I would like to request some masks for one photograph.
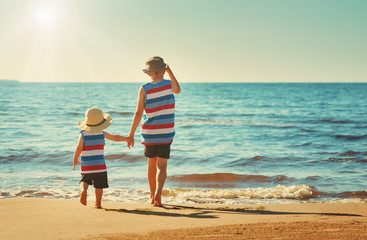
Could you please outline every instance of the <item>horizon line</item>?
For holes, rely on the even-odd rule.
[[[324,83],[337,84],[360,83],[367,83],[367,81],[363,82],[328,82],[324,81],[326,82],[180,82],[180,84],[183,83],[189,83],[193,84],[198,83],[196,84],[208,83],[212,83],[231,84],[270,84],[274,83],[279,84],[285,84],[289,83],[296,84],[303,84],[307,83],[312,84],[326,84]],[[98,83],[110,83],[108,84],[114,83],[118,84],[122,83],[141,84],[146,82],[95,82],[97,81],[89,82],[74,82],[60,81],[56,82],[52,81],[42,81],[36,82],[38,81],[33,82],[29,81],[17,81],[15,82],[22,83],[79,83],[83,84]],[[1,80],[0,80],[1,83],[3,81]]]
[[[293,81],[264,81],[254,81],[238,82],[234,81],[220,82],[215,81],[211,82],[201,82],[191,81],[179,82],[182,83],[233,83],[240,83],[238,84],[245,83],[367,83],[367,79],[366,81],[354,81],[350,82],[344,81],[321,81],[317,82],[309,81],[299,81],[301,82]],[[25,81],[10,79],[0,79],[0,82],[8,82],[29,83],[87,83],[85,84],[92,83],[142,83],[147,81],[132,82],[128,82],[108,81],[88,81],[90,82],[84,81]]]

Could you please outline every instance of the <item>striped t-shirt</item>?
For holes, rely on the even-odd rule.
[[[90,133],[85,131],[81,131],[84,143],[83,150],[81,154],[81,172],[84,174],[94,173],[105,172],[107,171],[104,156],[104,144],[105,146],[104,132],[102,131],[95,133]]]
[[[145,92],[145,108],[144,121],[142,125],[141,133],[142,137],[142,144],[147,145],[151,145],[170,144],[172,141],[175,134],[174,125],[175,97],[174,97],[170,80],[163,80],[158,83],[147,83],[142,86]]]

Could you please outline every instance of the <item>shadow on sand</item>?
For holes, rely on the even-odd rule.
[[[261,215],[312,215],[335,216],[364,217],[358,214],[334,213],[324,213],[302,212],[288,212],[270,211],[265,209],[265,207],[258,207],[257,209],[247,208],[210,207],[192,207],[188,206],[172,205],[167,204],[160,208],[138,208],[133,210],[123,209],[112,209],[106,208],[103,210],[108,211],[133,214],[148,215],[158,216],[175,217],[200,218],[212,219],[217,218],[216,214],[220,213],[235,214],[239,214],[250,215],[254,214]],[[193,213],[182,213],[176,212],[179,210],[191,210]]]

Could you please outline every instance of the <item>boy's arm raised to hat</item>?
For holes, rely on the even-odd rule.
[[[144,112],[145,102],[145,93],[143,87],[140,87],[139,93],[138,96],[138,101],[136,110],[134,116],[129,135],[130,141],[128,141],[128,147],[132,146],[133,148],[134,144],[134,138],[135,132],[140,123],[141,120]]]
[[[167,72],[170,78],[172,87],[172,90],[174,94],[178,94],[182,91],[181,90],[180,86],[172,71],[168,65],[166,71]]]
[[[80,133],[78,143],[74,154],[73,161],[73,170],[75,170],[75,166],[79,163],[82,163],[78,160],[80,155],[83,150],[83,138],[81,134]]]

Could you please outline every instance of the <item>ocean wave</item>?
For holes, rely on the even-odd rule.
[[[41,155],[37,153],[33,153],[35,154],[25,155],[16,155],[12,154],[7,156],[0,156],[0,163],[4,163],[19,162],[27,162],[31,161],[40,157]]]
[[[310,132],[308,133],[313,132],[318,132],[316,130],[306,129],[300,129],[305,132]]]
[[[301,121],[303,123],[310,123],[315,124],[320,123],[324,123],[341,124],[347,124],[356,123],[355,121],[344,119],[346,120],[337,120],[333,118],[324,118],[320,119],[313,119]]]
[[[337,139],[341,139],[353,141],[356,140],[367,139],[367,134],[365,135],[345,135],[337,134],[339,135],[335,135],[333,136]]]
[[[355,198],[362,199],[367,199],[367,191],[347,191],[338,193],[334,193],[322,192],[315,190],[317,189],[313,187],[313,195],[317,197],[325,197],[339,199],[357,199]]]
[[[15,163],[28,162],[49,163],[56,164],[70,164],[70,158],[71,160],[74,152],[67,151],[56,153],[49,153],[47,154],[31,151],[26,149],[18,152],[21,152],[17,154],[13,154],[2,156],[0,154],[0,164],[4,163],[4,164],[8,163],[17,162]],[[125,154],[115,154],[105,155],[105,159],[111,161],[117,160],[121,160],[126,162],[131,163],[146,161],[145,157],[141,155],[138,156]]]
[[[305,199],[313,197],[312,191],[312,187],[307,185],[303,185],[285,186],[279,185],[272,188],[265,188],[261,187],[257,188],[252,188],[233,190],[222,190],[216,189],[208,190],[186,189],[165,189],[162,194],[162,196],[180,198],[184,198],[188,201],[200,202],[204,202],[213,199],[235,199],[239,198],[252,199]]]
[[[353,158],[343,157],[339,158],[335,157],[331,157],[326,160],[329,162],[338,162],[343,163],[350,162],[363,163],[367,162],[367,159],[361,158]]]
[[[335,155],[339,153],[337,152],[319,152],[316,154],[323,155]]]
[[[195,127],[192,125],[180,125],[179,128],[184,129],[191,129]]]
[[[345,152],[339,155],[344,156],[350,156],[363,155],[367,155],[367,152],[357,152],[350,150]]]
[[[224,164],[227,166],[232,166],[230,167],[237,166],[246,166],[254,162],[261,161],[265,161],[267,160],[265,156],[254,156],[256,157],[248,158],[240,158],[240,159]]]
[[[323,178],[320,176],[308,176],[310,177],[306,177],[305,180],[308,181],[317,181]]]
[[[203,190],[193,189],[179,189],[181,188],[164,189],[162,193],[163,201],[166,203],[180,204],[185,203],[211,203],[234,204],[244,204],[258,200],[271,199],[286,200],[284,199],[295,200],[306,200],[314,197],[311,186],[303,185],[285,186],[279,185],[272,188],[252,188],[228,190],[220,189]],[[45,188],[39,189],[14,189],[0,192],[0,198],[19,197],[55,198],[60,199],[74,199],[77,201],[79,197],[79,190],[54,189],[49,187]],[[107,201],[132,202],[141,203],[148,203],[150,195],[148,191],[127,189],[118,190],[106,189],[103,198]]]
[[[113,154],[109,155],[105,155],[105,160],[122,160],[127,162],[132,163],[143,161],[146,161],[146,158],[143,156],[137,156],[125,154]]]
[[[227,125],[246,126],[250,126],[258,128],[265,128],[288,129],[294,129],[292,128],[298,129],[298,127],[293,125],[290,123],[263,121],[258,121],[243,119],[236,118],[234,119],[226,118],[228,119],[220,119],[203,117],[199,118],[180,118],[178,116],[176,120],[177,126],[184,125],[190,125],[191,127],[195,126],[210,125],[222,125],[226,126]]]
[[[124,112],[112,111],[107,112],[112,115],[113,114],[121,115],[128,116],[134,115],[134,112]]]
[[[228,167],[240,167],[257,164],[260,162],[264,163],[267,162],[271,164],[275,162],[283,162],[286,164],[298,162],[305,161],[306,157],[296,157],[298,156],[289,157],[283,156],[285,157],[280,157],[254,156],[256,157],[248,158],[242,158],[223,164],[223,166]],[[303,145],[292,145],[297,147],[302,146],[307,146],[311,144],[312,143],[306,143]]]
[[[321,119],[318,121],[328,123],[345,124],[354,123],[354,121],[348,120],[339,120],[329,119],[325,118],[327,119]]]
[[[176,122],[178,127],[179,126],[182,124],[189,124],[191,127],[201,125],[232,125],[234,124],[239,125],[243,125],[248,124],[248,121],[244,120],[239,120],[223,119],[219,119],[203,118],[191,119],[187,119],[177,118]]]
[[[367,199],[367,191],[361,191],[333,193],[322,192],[318,191],[315,187],[307,185],[294,185],[288,186],[282,185],[278,185],[274,187],[243,188],[237,189],[210,189],[206,190],[200,189],[165,188],[162,193],[163,201],[166,203],[178,204],[187,203],[210,203],[233,204],[259,203],[263,200],[281,200],[282,203],[286,200],[300,200],[305,201],[309,200],[316,201],[332,201],[350,199]],[[2,189],[0,192],[0,198],[19,197],[53,198],[64,199],[78,199],[80,194],[78,188],[55,188],[48,186],[37,189],[33,188],[29,189],[20,188],[16,189]],[[150,194],[148,190],[126,189],[105,189],[104,196],[105,201],[131,202],[140,203],[148,203]]]
[[[63,163],[68,163],[70,162],[65,160],[67,159],[71,159],[73,153],[71,152],[66,152],[44,154],[31,150],[23,149],[25,150],[20,150],[18,154],[13,154],[2,156],[0,154],[0,164],[3,163],[10,163],[15,162],[19,163],[24,162],[30,162],[32,161],[42,163],[54,163],[58,164]]]
[[[77,199],[79,196],[79,190],[67,191],[60,189],[52,189],[48,187],[49,188],[36,189],[22,190],[14,189],[8,190],[8,191],[4,189],[3,192],[0,192],[0,196],[3,198],[16,197],[26,197],[47,198],[68,199]]]
[[[293,147],[301,147],[308,146],[312,145],[312,142],[307,142],[302,144],[298,144],[290,145]]]
[[[357,191],[353,192],[347,191],[348,192],[344,192],[336,194],[330,195],[337,198],[358,198],[367,199],[367,191]]]
[[[270,177],[271,176],[257,175],[244,175],[229,173],[216,173],[212,174],[189,174],[187,175],[171,176],[167,178],[171,181],[180,182],[209,183],[207,182],[214,183],[251,183],[249,182],[256,183],[278,183],[291,182],[295,181],[295,179],[283,175],[279,175]]]
[[[81,113],[75,112],[68,112],[69,115],[77,116],[82,115],[84,115],[84,113],[79,112]]]

